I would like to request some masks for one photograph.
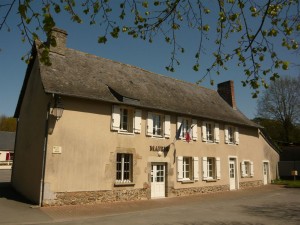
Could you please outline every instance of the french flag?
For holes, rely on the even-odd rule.
[[[192,139],[192,130],[195,125],[195,124],[191,126],[187,131],[185,135],[185,140],[189,143]]]

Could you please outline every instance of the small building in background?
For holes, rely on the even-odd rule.
[[[14,150],[15,136],[15,132],[12,132],[0,131],[0,169],[11,169],[14,155]]]

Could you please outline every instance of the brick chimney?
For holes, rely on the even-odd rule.
[[[228,81],[218,84],[218,90],[217,90],[219,94],[232,108],[236,109],[236,104],[234,90],[234,83],[231,79],[230,81]]]
[[[56,46],[50,46],[50,52],[56,53],[60,55],[65,55],[66,44],[67,36],[67,32],[64,30],[60,29],[56,27],[54,27],[51,32],[51,34],[54,38],[55,37],[56,42]]]

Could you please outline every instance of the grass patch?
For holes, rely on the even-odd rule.
[[[300,188],[300,180],[294,180],[296,181],[292,180],[275,180],[274,179],[273,184],[284,185],[287,187],[292,188]]]

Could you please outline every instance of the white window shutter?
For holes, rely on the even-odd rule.
[[[217,179],[220,180],[221,178],[221,166],[220,159],[218,156],[216,159],[216,171]]]
[[[199,161],[198,157],[193,157],[193,164],[194,168],[193,166],[194,172],[194,180],[197,181],[199,180]]]
[[[228,144],[229,142],[228,131],[228,127],[226,124],[225,128],[224,133],[225,131],[225,143]]]
[[[147,122],[147,126],[146,135],[148,136],[152,136],[153,134],[153,118],[152,113],[148,113]]]
[[[192,132],[192,138],[193,140],[197,140],[197,135],[198,137],[197,131],[197,127],[198,129],[197,124],[197,120],[193,119],[192,122],[192,127],[193,125]]]
[[[117,105],[113,105],[112,108],[112,114],[111,129],[114,130],[119,130],[120,128],[120,118],[121,120],[120,113],[120,107]]]
[[[214,130],[214,138],[216,143],[219,143],[220,139],[219,134],[219,124],[217,123],[215,123]]]
[[[235,127],[234,136],[235,144],[237,144],[238,146],[239,142],[239,134],[238,127]]]
[[[203,122],[202,125],[202,141],[206,142],[207,140],[206,126],[206,122]]]
[[[134,125],[134,132],[137,133],[141,133],[141,110],[135,110]]]
[[[183,119],[182,117],[178,117],[177,120],[177,126],[176,135],[182,123]],[[182,130],[183,130],[182,128],[179,136],[180,139],[182,139]]]
[[[207,172],[208,174],[207,167],[207,157],[203,157],[202,160],[202,171],[203,173],[202,178],[203,180],[207,180],[208,175]]]
[[[241,164],[241,176],[244,177],[246,176],[245,172],[246,170],[245,165],[245,161],[242,161]]]
[[[165,115],[164,126],[164,137],[166,138],[170,138],[170,132],[171,134],[170,129],[171,129],[170,126],[170,115]]]
[[[254,168],[252,160],[250,163],[250,176],[253,177],[254,175]]]
[[[178,156],[177,159],[177,181],[182,181],[183,179],[183,158],[182,156]]]

